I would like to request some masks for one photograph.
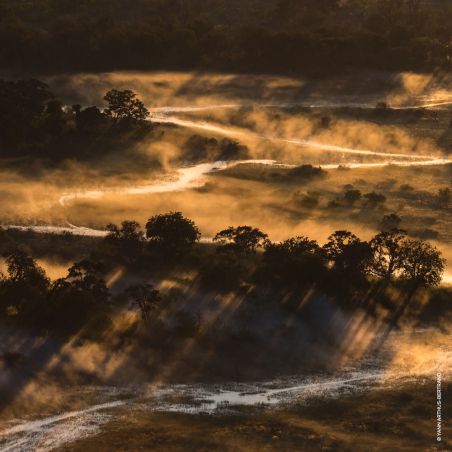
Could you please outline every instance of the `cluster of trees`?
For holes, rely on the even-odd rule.
[[[410,298],[419,287],[437,286],[441,281],[445,261],[438,250],[422,240],[407,239],[403,230],[397,229],[381,232],[366,243],[347,230],[336,231],[323,246],[305,237],[294,237],[281,242],[271,242],[265,233],[249,226],[230,227],[217,233],[212,241],[217,245],[214,253],[204,254],[194,247],[202,235],[194,222],[186,218],[178,211],[151,217],[142,231],[136,221],[124,221],[120,227],[110,224],[107,228],[109,232],[90,260],[85,259],[76,263],[69,269],[66,277],[52,281],[32,257],[18,247],[10,248],[3,253],[7,268],[7,276],[0,274],[0,317],[26,325],[69,331],[79,328],[96,313],[108,312],[112,305],[110,292],[102,277],[109,267],[122,265],[133,271],[148,273],[186,265],[198,267],[198,282],[201,287],[216,291],[238,291],[251,285],[283,287],[303,292],[310,289],[321,291],[340,300],[348,300],[352,294],[362,294],[376,284],[397,280],[404,281]],[[140,309],[142,319],[147,322],[152,311],[161,300],[163,296],[149,284],[129,286],[125,292],[131,309]]]
[[[31,80],[8,81],[0,80],[0,156],[15,156],[23,154],[30,154],[42,157],[50,157],[53,148],[58,148],[62,146],[69,150],[78,144],[83,148],[86,144],[86,137],[96,138],[101,132],[110,134],[128,130],[134,126],[142,124],[149,115],[148,111],[132,91],[120,91],[113,89],[106,93],[104,99],[108,107],[102,112],[95,106],[83,108],[79,105],[75,105],[69,110],[65,110],[62,104],[49,89],[49,86],[38,80]]]
[[[133,2],[122,0],[107,2],[100,0],[81,0],[76,2],[49,0],[27,2],[12,0],[1,0],[0,5],[0,39],[4,44],[0,50],[0,64],[4,67],[41,71],[109,71],[115,69],[146,69],[211,68],[219,70],[282,72],[299,72],[341,69],[349,66],[393,70],[420,70],[441,66],[450,69],[452,10],[447,2],[434,3],[417,0],[342,1],[338,0],[272,0],[240,2],[236,0],[226,3],[222,1],[138,0]]]
[[[111,224],[107,227],[109,233],[96,253],[98,258],[118,262],[122,265],[136,267],[174,265],[188,259],[198,265],[201,284],[208,288],[222,290],[233,290],[248,282],[296,285],[303,288],[314,286],[335,294],[348,292],[367,287],[377,279],[391,280],[398,279],[406,281],[413,290],[419,287],[436,285],[440,283],[445,262],[438,250],[422,240],[413,240],[406,238],[407,231],[395,228],[381,232],[368,242],[362,241],[349,231],[335,231],[324,246],[319,246],[316,241],[303,237],[292,238],[280,243],[270,241],[265,233],[249,226],[230,227],[217,233],[212,241],[217,245],[215,254],[201,256],[194,252],[194,246],[201,236],[200,231],[192,221],[183,217],[179,211],[152,217],[146,225],[146,234],[141,230],[138,222],[124,221],[120,227]],[[388,224],[395,219],[389,216],[385,220]],[[257,254],[257,249],[262,249],[262,253]]]
[[[328,208],[334,208],[353,207],[356,202],[363,199],[365,207],[371,208],[375,208],[385,203],[387,199],[382,193],[378,193],[374,191],[366,193],[363,195],[360,190],[354,189],[346,189],[343,198],[337,197],[331,200],[327,204]],[[315,208],[319,205],[319,201],[322,196],[322,193],[310,190],[305,194],[298,191],[293,194],[293,200],[296,205],[303,208],[311,209]],[[311,166],[309,165],[303,165],[303,167],[298,167],[301,168]],[[323,172],[325,171],[319,168],[314,168]]]
[[[106,274],[106,266],[102,263],[85,260],[75,263],[68,270],[67,276],[52,281],[32,257],[18,247],[13,247],[2,254],[7,267],[7,277],[0,272],[0,317],[21,326],[29,326],[71,333],[77,330],[85,324],[95,315],[108,313],[112,307],[111,294],[102,276]],[[131,285],[124,291],[129,301],[129,309],[140,310],[143,321],[148,322],[150,313],[161,299],[159,292],[150,285]]]
[[[85,260],[75,264],[69,269],[67,277],[51,281],[43,268],[39,266],[33,258],[19,248],[15,247],[4,252],[3,256],[6,262],[8,277],[0,273],[0,310],[3,318],[18,319],[19,323],[52,329],[59,328],[70,331],[81,326],[95,312],[110,306],[110,294],[105,282],[98,275],[105,273],[105,268],[103,264],[90,262]]]

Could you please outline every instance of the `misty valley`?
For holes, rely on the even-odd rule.
[[[0,451],[265,451],[445,451],[451,448],[452,387],[449,378],[452,367],[451,323],[452,319],[452,80],[449,74],[356,71],[318,76],[172,71],[118,71],[45,74],[37,78],[4,76],[0,87]],[[437,441],[437,374],[442,374],[442,439]]]

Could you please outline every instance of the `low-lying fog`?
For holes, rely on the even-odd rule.
[[[143,227],[150,216],[177,210],[196,223],[206,241],[228,226],[249,225],[261,229],[274,241],[304,235],[323,244],[334,230],[347,229],[366,240],[378,232],[378,221],[386,213],[398,213],[403,219],[402,227],[420,226],[426,217],[431,217],[439,234],[434,243],[452,263],[451,212],[435,202],[437,189],[450,186],[452,173],[447,147],[441,145],[449,136],[449,130],[439,130],[439,122],[428,113],[431,108],[447,108],[452,102],[448,87],[449,80],[413,74],[383,75],[365,75],[360,80],[348,78],[316,81],[276,77],[171,73],[144,74],[116,72],[102,75],[82,74],[49,78],[45,80],[65,104],[104,105],[102,98],[112,88],[133,90],[152,113],[153,132],[141,142],[132,144],[126,153],[102,154],[83,161],[68,158],[53,166],[44,161],[0,173],[1,223],[6,227],[29,228],[42,232],[103,236],[106,224],[136,219]],[[67,414],[4,421],[0,431],[0,451],[51,450],[87,435],[94,434],[118,410],[158,410],[218,413],[222,410],[234,411],[234,405],[263,404],[268,409],[305,403],[319,397],[334,397],[426,377],[449,370],[452,363],[449,336],[432,331],[419,331],[412,324],[406,332],[392,333],[384,348],[337,367],[335,373],[321,372],[256,384],[161,386],[150,388],[141,383],[136,387],[75,388],[73,394],[90,394],[84,398],[89,409],[68,402],[63,411]],[[384,209],[363,214],[358,209],[335,211],[327,207],[329,201],[342,196],[346,184],[364,192],[382,191],[388,199]],[[218,150],[206,146],[198,156],[186,145],[194,134],[221,142],[225,138],[238,142],[237,158],[219,159]],[[305,180],[287,177],[290,170],[306,163],[328,171],[324,178]],[[297,193],[315,193],[320,207],[312,210],[300,208],[293,201]],[[73,344],[65,344],[69,354],[82,368],[90,351]],[[378,332],[357,329],[352,343],[378,341]],[[391,117],[370,115],[377,102],[387,102],[394,110]],[[55,277],[64,275],[68,266],[45,262],[49,275]],[[115,362],[101,352],[96,358],[114,368]],[[402,184],[413,185],[409,196],[399,191]],[[61,396],[45,388],[42,398]],[[26,392],[33,393],[34,381]],[[452,282],[451,275],[446,275],[445,282]],[[417,118],[412,116],[414,111],[421,111]]]

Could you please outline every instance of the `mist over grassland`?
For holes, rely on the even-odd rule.
[[[210,429],[228,440],[227,451],[242,443],[241,430],[265,432],[251,435],[254,449],[287,434],[285,448],[324,446],[347,451],[358,434],[362,449],[370,442],[407,442],[414,451],[432,436],[427,426],[414,436],[413,425],[432,422],[429,394],[436,372],[449,372],[451,303],[452,295],[447,285],[437,286],[442,277],[450,284],[446,261],[450,261],[450,137],[447,79],[412,74],[374,75],[372,80],[386,79],[385,89],[355,95],[352,88],[359,78],[310,81],[289,78],[224,75],[111,73],[44,78],[61,102],[55,117],[64,118],[62,127],[42,129],[53,121],[46,108],[26,139],[21,136],[16,147],[2,148],[0,243],[2,254],[2,362],[1,385],[8,389],[1,401],[4,422],[33,413],[57,414],[111,401],[129,403],[117,413],[129,419],[120,431],[131,443],[149,441],[144,424],[151,418],[159,425],[163,450],[172,444],[167,432],[174,420],[168,412],[203,406],[206,399],[224,391],[250,393],[262,384],[262,391],[302,386],[286,399],[281,415],[266,412],[267,407],[234,406],[227,410],[228,434],[214,424],[182,417],[184,429],[177,432],[195,451],[201,441],[193,436],[198,428]],[[111,116],[94,129],[81,129],[72,105],[108,107],[102,97],[109,89],[133,90],[151,113],[149,120],[114,129]],[[145,237],[151,218],[177,211],[194,224],[207,243],[193,240],[189,248],[173,246],[175,236],[158,241],[152,231]],[[402,259],[387,279],[375,272],[376,241],[370,249],[371,239],[396,227]],[[417,245],[435,258],[436,268],[422,284],[409,275],[409,250]],[[258,230],[253,247],[227,234],[227,228],[247,225]],[[80,432],[97,430],[108,419],[79,413]],[[137,306],[131,286],[141,287],[151,299],[149,312]],[[67,447],[100,449],[95,435],[86,435]],[[114,411],[99,437],[117,443]],[[11,256],[26,263],[22,286],[16,284]],[[341,245],[335,231],[353,232]],[[319,406],[338,414],[334,423]],[[18,437],[11,433],[3,444],[14,445]],[[225,241],[210,241],[220,232]],[[191,385],[185,393],[177,384]],[[214,439],[204,447],[217,447]],[[160,406],[164,415],[151,411]],[[337,440],[339,429],[347,432]],[[446,399],[451,387],[444,386]]]

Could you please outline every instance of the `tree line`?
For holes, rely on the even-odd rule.
[[[123,221],[120,226],[112,224],[107,225],[107,234],[90,258],[73,264],[66,277],[52,281],[34,259],[19,247],[10,248],[3,252],[8,275],[0,275],[0,316],[5,321],[51,329],[72,330],[81,326],[96,312],[108,312],[112,309],[111,294],[102,276],[119,264],[133,273],[150,276],[165,269],[196,268],[198,273],[196,280],[199,288],[217,292],[240,292],[254,286],[294,290],[301,295],[309,290],[317,290],[343,303],[355,296],[362,297],[373,287],[393,281],[400,283],[407,294],[407,303],[419,287],[432,287],[440,284],[445,264],[440,252],[426,241],[406,239],[406,231],[399,229],[380,232],[369,241],[363,241],[348,230],[335,231],[323,246],[304,236],[293,237],[281,242],[272,242],[260,229],[247,226],[230,227],[217,233],[213,239],[215,253],[204,252],[196,246],[202,235],[193,221],[184,217],[180,211],[151,216],[143,231],[137,221]],[[164,296],[150,284],[128,286],[125,292],[130,308],[139,310],[144,321],[148,321],[151,312]]]
[[[132,2],[121,0],[106,2],[99,0],[81,0],[76,2],[49,0],[29,1],[1,0],[0,5],[0,39],[4,44],[0,50],[1,67],[41,72],[183,69],[199,69],[283,73],[318,73],[342,70],[350,67],[383,70],[434,70],[439,67],[449,70],[452,44],[452,10],[447,2],[432,3],[421,0],[342,1],[338,0],[265,0],[261,2],[232,0],[226,4],[219,0],[204,2],[197,0],[139,0]]]

